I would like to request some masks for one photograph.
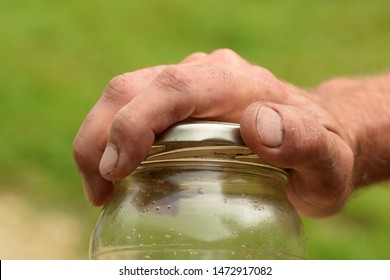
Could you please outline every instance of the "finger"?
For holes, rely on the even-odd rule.
[[[106,150],[100,164],[100,172],[108,180],[119,180],[126,176],[144,159],[152,144],[156,135],[171,125],[188,117],[213,119],[224,121],[238,122],[243,111],[248,105],[256,100],[267,88],[259,88],[257,92],[248,94],[247,90],[254,87],[251,80],[243,82],[249,75],[240,71],[234,72],[226,67],[203,65],[183,64],[165,68],[142,94],[138,95],[127,105],[118,112],[113,121]],[[244,88],[240,85],[244,83]]]
[[[181,61],[180,64],[188,63],[196,61],[201,59],[207,57],[207,54],[203,52],[197,52],[195,53],[194,53],[188,56]]]
[[[101,205],[111,192],[112,183],[106,180],[100,175],[99,168],[99,163],[107,143],[108,134],[112,120],[116,113],[131,100],[162,70],[165,66],[159,66],[121,75],[112,79],[109,83],[101,97],[86,118],[79,131],[73,143],[73,154],[77,167],[83,178],[83,185],[85,194],[88,200],[94,205]]]
[[[207,54],[203,52],[197,52],[190,55],[180,62],[183,63],[187,63],[197,61],[206,58],[209,63],[215,63],[226,64],[231,66],[234,65],[238,65],[242,66],[244,65],[248,66],[251,64],[245,60],[235,52],[229,49],[223,48],[215,50],[209,54]]]
[[[330,215],[338,211],[344,204],[350,192],[353,157],[351,149],[341,137],[334,133],[327,130],[316,118],[293,106],[266,102],[260,102],[250,105],[244,113],[240,124],[242,137],[250,149],[271,164],[284,168],[290,169],[288,185],[286,190],[290,200],[301,214],[312,217],[321,217]]]
[[[232,66],[234,65],[239,66],[248,66],[251,64],[248,62],[235,52],[232,50],[224,48],[220,49],[215,50],[208,55],[208,61],[226,64]]]

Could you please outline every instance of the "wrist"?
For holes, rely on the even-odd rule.
[[[388,171],[390,167],[390,136],[388,132],[390,129],[390,115],[387,108],[390,103],[390,75],[378,76],[380,77],[355,79],[343,78],[334,79],[323,83],[313,90],[318,99],[319,105],[332,114],[346,133],[347,137],[346,141],[350,146],[354,155],[354,165],[353,184],[355,188],[373,183],[381,180],[388,179],[389,176]]]

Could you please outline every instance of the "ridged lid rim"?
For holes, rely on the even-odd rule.
[[[184,122],[178,123],[170,127],[162,133],[157,136],[155,141],[155,145],[167,143],[178,142],[198,142],[225,143],[231,145],[245,146],[245,144],[241,137],[240,132],[240,128],[239,124],[233,123],[222,122],[204,121],[198,121],[194,122]]]

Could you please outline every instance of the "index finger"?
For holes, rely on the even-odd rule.
[[[108,197],[112,190],[112,182],[104,179],[99,172],[99,163],[107,143],[107,140],[112,120],[118,111],[137,95],[165,66],[156,67],[143,69],[121,75],[112,79],[106,88],[98,101],[86,118],[78,132],[73,144],[73,156],[77,167],[83,179],[83,185],[85,194],[89,201],[94,205],[99,205],[104,203],[104,198]]]

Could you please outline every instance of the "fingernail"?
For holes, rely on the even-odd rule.
[[[275,148],[280,146],[282,142],[283,131],[282,124],[282,120],[279,114],[274,110],[266,106],[262,106],[259,111],[257,117],[256,123],[257,127],[257,131],[260,137],[261,141],[263,145],[271,148]]]
[[[104,152],[100,162],[99,169],[100,173],[103,175],[107,175],[111,173],[112,173],[116,166],[118,159],[118,151],[117,147],[111,144],[108,144]]]

